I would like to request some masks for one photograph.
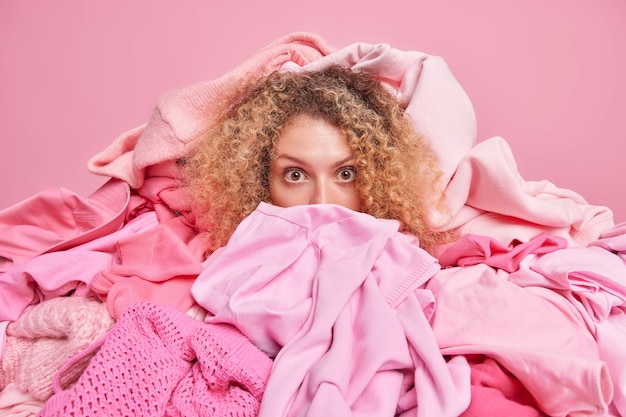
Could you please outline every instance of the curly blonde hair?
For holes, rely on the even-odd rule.
[[[361,201],[361,211],[378,218],[399,220],[403,231],[417,236],[422,247],[427,250],[450,240],[450,233],[436,231],[428,226],[429,215],[441,199],[441,176],[435,156],[423,138],[418,135],[395,97],[373,76],[339,66],[331,66],[315,72],[275,72],[242,87],[233,93],[215,119],[210,133],[200,140],[187,160],[183,173],[198,229],[209,235],[209,253],[225,244],[241,221],[253,211],[261,201],[271,202],[269,187],[269,171],[274,149],[282,130],[295,116],[306,115],[329,122],[343,131],[356,158],[356,189]]]

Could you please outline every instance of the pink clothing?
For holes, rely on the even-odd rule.
[[[47,402],[39,415],[68,417],[89,415],[116,416],[224,416],[256,416],[267,378],[271,369],[272,361],[255,347],[232,326],[207,324],[196,320],[175,309],[140,301],[123,314],[104,340],[87,349],[83,354],[89,354],[100,348],[75,386],[64,391],[54,388],[57,392]]]
[[[117,242],[145,232],[159,225],[153,213],[147,213],[134,219],[117,231],[66,250],[42,254],[0,275],[0,321],[15,321],[27,306],[48,299],[65,295],[72,291],[79,295],[85,296],[92,294],[90,286],[94,276],[102,271],[109,270],[114,262]]]
[[[626,351],[623,347],[626,342],[626,266],[621,258],[614,253],[599,246],[590,246],[586,248],[569,248],[530,258],[524,262],[521,269],[509,277],[510,281],[524,287],[544,287],[559,293],[570,302],[595,338],[600,357],[607,364],[615,390],[613,398],[614,404],[626,410],[626,372]],[[613,238],[618,239],[617,235],[613,233]]]
[[[542,411],[551,416],[579,416],[586,415],[601,416],[606,413],[613,394],[613,386],[607,365],[601,358],[597,343],[586,323],[569,300],[552,290],[535,286],[523,288],[507,280],[508,274],[502,271],[498,272],[483,263],[474,266],[443,269],[427,283],[427,288],[433,291],[438,306],[432,322],[432,328],[443,354],[452,355],[480,354],[494,359],[518,379],[531,394]]]
[[[130,191],[127,183],[119,180],[110,180],[88,197],[84,198],[62,188],[46,190],[12,206],[0,211],[0,274],[13,268],[40,254],[66,249],[111,233],[120,228],[126,219],[126,212],[130,198]]]
[[[626,415],[626,384],[622,381],[626,381],[626,352],[624,348],[626,337],[626,308],[614,309],[609,319],[596,325],[596,338],[601,357],[608,365],[612,380],[614,381],[615,390],[611,406],[616,410],[622,410],[619,412],[613,411],[611,415],[622,416]]]
[[[558,187],[546,181],[525,181],[518,172],[516,162],[508,145],[503,138],[495,137],[476,143],[476,119],[470,100],[441,58],[416,51],[402,51],[385,44],[355,43],[340,49],[330,48],[318,35],[307,33],[292,33],[270,44],[218,79],[171,91],[160,99],[152,117],[147,123],[120,136],[108,147],[89,161],[89,169],[94,173],[123,179],[141,193],[151,167],[157,167],[175,177],[177,161],[186,156],[195,141],[205,133],[215,105],[231,87],[244,78],[256,77],[275,70],[293,71],[318,69],[331,64],[339,64],[358,70],[366,70],[378,76],[397,97],[418,131],[429,141],[435,152],[444,175],[444,183],[449,214],[433,212],[431,218],[433,224],[442,229],[458,228],[461,232],[492,237],[507,245],[514,241],[524,242],[541,233],[563,237],[573,246],[585,246],[613,225],[612,212],[605,207],[589,205],[583,197],[572,191]]]
[[[491,358],[471,359],[472,400],[470,406],[460,417],[548,417],[544,413],[537,409],[534,400],[520,382]]]
[[[166,223],[177,217],[183,217],[190,228],[196,223],[191,213],[191,208],[186,194],[186,190],[179,179],[180,159],[173,162],[169,161],[154,165],[146,168],[144,180],[142,186],[134,191],[145,200],[147,208],[154,210],[157,214],[160,221]]]
[[[614,308],[626,308],[626,266],[620,258],[611,252],[598,247],[589,247],[585,248],[568,248],[528,259],[528,269],[524,269],[510,277],[510,281],[524,287],[534,285],[552,289],[571,298],[572,304],[577,306],[584,311],[585,316],[589,317],[595,322],[602,322],[608,319]]]
[[[195,140],[205,134],[208,128],[207,120],[209,120],[216,106],[232,88],[238,85],[244,79],[258,76],[278,69],[287,61],[303,65],[328,54],[332,49],[320,36],[308,33],[293,33],[276,40],[258,51],[252,56],[224,75],[212,81],[200,83],[171,91],[161,97],[153,114],[148,123],[133,129],[121,135],[107,148],[90,159],[88,166],[91,172],[98,174],[122,179],[137,189],[142,187],[144,181],[146,168],[167,161],[173,161],[187,155]]]
[[[67,360],[104,335],[114,324],[112,317],[107,313],[105,305],[95,299],[75,296],[54,298],[40,303],[28,309],[15,321],[8,326],[6,345],[0,359],[0,392],[11,383],[15,383],[19,389],[41,401],[47,400],[52,394],[52,381],[55,374]],[[86,360],[64,373],[62,382],[63,386],[68,386],[76,381],[87,365]]]
[[[446,188],[446,201],[453,214],[453,219],[444,226],[448,228],[458,228],[461,234],[472,234],[490,236],[506,244],[516,241],[525,242],[542,233],[567,239],[570,245],[585,246],[599,237],[601,233],[613,226],[613,214],[607,207],[589,205],[585,199],[574,191],[558,187],[548,181],[525,181],[518,171],[515,159],[509,146],[503,138],[495,137],[477,143],[459,164],[452,178]],[[449,141],[448,146],[454,147],[455,143]]]
[[[318,205],[281,208],[263,203],[242,222],[226,246],[212,255],[192,288],[193,298],[213,315],[207,322],[233,324],[265,352],[276,357],[261,407],[260,416],[393,416],[397,413],[406,416],[456,416],[467,407],[469,400],[469,368],[461,356],[446,364],[438,349],[428,322],[434,306],[430,292],[420,288],[439,268],[436,260],[418,246],[415,238],[398,232],[398,222],[378,219],[334,205]]]
[[[591,242],[589,246],[595,246],[600,247],[615,253],[626,263],[626,222],[622,222],[609,229],[602,233],[598,240]]]
[[[203,251],[199,248],[194,250],[194,239],[196,235],[181,216],[160,224],[156,227],[144,233],[118,241],[115,260],[110,268],[99,271],[92,279],[90,287],[101,299],[106,301],[110,313],[116,318],[127,308],[135,302],[143,300],[173,306],[183,311],[187,310],[194,303],[189,290],[195,278],[202,270]]]
[[[21,391],[12,382],[4,390],[0,391],[0,417],[33,417],[37,415],[43,407],[44,402],[35,399],[30,395]]]
[[[507,245],[487,236],[467,234],[451,245],[437,257],[442,267],[457,266],[469,266],[483,263],[510,272],[517,270],[521,262],[530,254],[538,254],[547,253],[567,247],[567,242],[564,238],[554,237],[543,234],[538,235],[527,242],[517,242]]]
[[[619,306],[613,298],[615,304],[606,320],[595,323],[596,333],[596,338],[602,359],[608,364],[612,379],[615,383],[615,390],[613,404],[615,410],[622,410],[621,413],[613,410],[613,415],[626,416],[626,384],[619,381],[626,381],[626,351],[623,347],[626,340],[626,307],[623,301]],[[590,244],[591,247],[599,247],[616,254],[623,262],[626,262],[626,223],[620,223],[601,235],[600,239]],[[618,276],[618,282],[624,277]],[[614,280],[616,275],[611,274]],[[593,289],[589,285],[588,290]]]

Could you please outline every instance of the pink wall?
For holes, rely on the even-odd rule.
[[[314,31],[339,48],[353,42],[386,42],[398,48],[420,50],[444,57],[476,106],[480,140],[496,135],[504,137],[511,145],[523,177],[528,180],[548,179],[557,185],[577,191],[594,204],[610,206],[616,214],[616,221],[626,220],[626,200],[621,182],[626,176],[624,124],[626,113],[626,3],[622,0],[530,0],[515,3],[498,0],[387,0],[369,4],[360,0],[325,0],[307,3],[285,0],[220,2],[192,0],[85,1],[81,0],[36,1],[3,0],[0,5],[0,210],[47,187],[63,186],[86,196],[105,180],[86,171],[86,161],[120,134],[147,121],[158,96],[169,89],[217,77],[272,40],[292,31]]]

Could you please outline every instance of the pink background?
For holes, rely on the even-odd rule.
[[[528,180],[547,179],[559,186],[579,192],[591,203],[613,208],[617,222],[626,220],[626,199],[622,182],[626,177],[624,122],[626,114],[626,2],[622,0],[529,0],[521,2],[494,0],[384,0],[379,2],[327,0],[306,3],[292,0],[249,1],[151,0],[111,1],[58,0],[50,1],[1,0],[0,11],[0,210],[45,188],[63,186],[85,197],[106,179],[88,173],[85,161],[111,143],[118,135],[147,121],[159,95],[170,89],[217,77],[268,43],[292,31],[314,31],[339,48],[358,41],[373,43],[384,42],[401,49],[418,50],[442,56],[470,97],[477,113],[479,140],[502,135],[512,147],[521,175]]]

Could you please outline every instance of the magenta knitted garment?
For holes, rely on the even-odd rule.
[[[175,309],[139,301],[122,314],[114,327],[103,340],[100,348],[73,388],[55,393],[38,415],[71,417],[86,416],[213,416],[257,416],[260,402],[273,362],[235,328],[228,325],[203,323]],[[98,348],[98,343],[82,354]]]

